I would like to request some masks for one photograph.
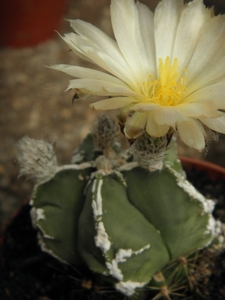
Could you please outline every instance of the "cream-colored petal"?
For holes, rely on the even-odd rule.
[[[148,73],[154,75],[152,76],[156,76],[156,51],[155,47],[154,26],[154,15],[152,11],[145,5],[139,2],[137,2],[136,6],[137,6],[139,17],[140,30],[141,32],[142,38],[146,52],[147,59],[149,63],[146,67],[149,67],[148,72]]]
[[[225,75],[225,54],[225,44],[224,40],[225,36],[225,16],[216,16],[206,23],[203,29],[199,38],[199,41],[194,52],[191,60],[187,68],[187,74],[188,72],[187,81],[188,88],[189,94],[200,88],[213,82],[218,78]]]
[[[189,118],[189,120],[177,124],[177,126],[178,132],[182,141],[188,146],[192,148],[194,148],[200,151],[202,151],[205,147],[205,132],[202,126],[199,121]]]
[[[177,106],[176,108],[178,109],[184,114],[189,117],[191,117],[198,118],[203,116],[210,117],[214,116],[217,110],[216,109],[212,101],[206,101],[208,102],[194,103],[195,102],[189,103],[183,103]]]
[[[185,102],[190,102],[188,103],[195,102],[206,104],[208,102],[213,102],[213,106],[214,104],[217,108],[224,109],[225,109],[225,79],[224,81],[211,85],[210,85],[198,90],[186,97]]]
[[[159,137],[163,136],[168,132],[169,128],[169,126],[167,125],[160,125],[155,121],[154,112],[153,110],[153,112],[149,112],[148,115],[146,127],[146,130],[149,135],[153,137]]]
[[[215,119],[201,118],[200,120],[207,126],[211,129],[217,132],[219,132],[224,134],[225,132],[225,115],[224,115],[220,117]]]
[[[187,120],[187,116],[180,110],[175,107],[165,106],[161,106],[159,109],[154,112],[154,118],[156,123],[160,125],[167,125],[172,127],[175,129],[176,124],[177,122],[181,122],[185,120]]]
[[[132,105],[132,109],[133,111],[146,112],[158,109],[159,107],[160,109],[160,105],[158,104],[153,103],[149,103],[137,102],[133,107]]]
[[[124,132],[127,138],[134,139],[140,136],[143,132],[144,131],[147,119],[147,113],[143,113],[135,112],[132,116],[128,118],[126,123],[125,125]]]
[[[131,73],[118,62],[114,58],[110,57],[110,55],[103,52],[98,45],[97,45],[92,41],[86,39],[74,33],[70,33],[61,38],[65,39],[64,40],[77,55],[82,58],[99,66],[110,73],[126,82],[131,85],[135,86],[135,79],[133,78]]]
[[[134,102],[134,100],[133,98],[123,97],[114,97],[116,98],[111,98],[102,100],[94,103],[90,104],[90,107],[96,110],[112,110],[124,107]]]
[[[71,27],[82,37],[86,40],[92,43],[93,41],[101,50],[101,51],[106,53],[116,60],[119,64],[128,70],[129,70],[129,68],[121,53],[117,44],[115,40],[114,40],[102,31],[93,25],[82,20],[69,20],[70,22]]]
[[[124,82],[117,78],[106,73],[92,69],[83,67],[70,65],[63,64],[59,64],[57,65],[51,65],[49,68],[63,72],[71,76],[73,76],[79,78],[92,78],[110,82],[121,85],[125,87],[127,86]]]
[[[136,83],[130,71],[129,72],[125,69],[115,60],[109,56],[105,53],[101,52],[100,50],[96,50],[89,47],[84,47],[83,50],[90,59],[97,65],[101,67],[110,73],[119,78],[131,86],[136,87]]]
[[[181,71],[186,68],[193,54],[198,41],[201,34],[201,31],[205,23],[209,21],[211,17],[211,11],[205,7],[202,0],[195,0],[188,3],[182,11],[180,19],[177,30],[174,47],[173,52],[172,59],[177,58],[179,59],[179,66]]]
[[[78,79],[70,80],[67,90],[74,89],[78,92],[85,94],[95,95],[104,96],[135,96],[136,94],[130,89],[121,85],[106,81],[95,79],[83,78],[85,79]]]
[[[135,78],[131,72],[129,70],[129,72],[125,69],[111,57],[107,56],[107,54],[100,52],[97,53],[98,57],[98,59],[101,60],[102,64],[101,62],[102,67],[110,73],[119,78],[126,83],[135,90],[135,89],[138,90]],[[93,52],[92,56],[93,55],[95,56],[96,54]]]
[[[82,43],[82,39],[77,34],[73,33],[68,33],[63,36],[60,35],[60,36],[68,45],[71,50],[78,56],[82,59],[89,62],[93,62],[92,61],[91,59],[87,57],[85,53],[83,54],[82,50],[80,50],[80,48],[76,45],[81,45]]]
[[[225,109],[225,79],[224,81],[205,88],[203,89],[205,90],[204,93],[206,93],[208,95],[208,99],[212,99],[215,106],[216,106],[220,109]]]
[[[180,16],[180,13],[183,7],[183,0],[162,0],[158,5],[155,11],[154,15],[155,37],[156,50],[157,60],[157,64],[159,59],[160,58],[164,59],[168,56],[171,57],[172,55],[176,34],[178,24]]]
[[[134,0],[114,0],[111,4],[111,20],[114,33],[116,39],[119,47],[133,74],[136,79],[144,78],[148,75],[145,70],[148,69],[149,64],[146,53],[140,30],[139,18],[137,8],[135,4]]]

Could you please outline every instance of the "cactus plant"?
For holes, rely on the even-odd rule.
[[[145,286],[160,289],[164,297],[170,280],[176,278],[175,283],[188,281],[187,265],[181,264],[180,260],[207,246],[219,235],[218,226],[212,215],[214,204],[211,200],[205,198],[186,180],[174,151],[174,140],[165,155],[161,157],[160,169],[152,171],[151,158],[149,159],[150,165],[143,166],[133,149],[118,151],[118,147],[114,147],[118,133],[115,123],[108,117],[104,115],[94,124],[93,133],[89,134],[75,153],[71,164],[63,166],[56,166],[55,155],[46,155],[39,151],[40,146],[43,141],[38,141],[25,137],[19,143],[19,150],[18,159],[21,165],[23,174],[27,172],[30,176],[35,177],[36,169],[35,165],[42,161],[41,167],[36,176],[37,181],[30,204],[32,206],[31,215],[34,227],[38,230],[39,243],[43,251],[47,252],[64,263],[74,266],[85,265],[95,274],[97,279],[112,285],[118,291],[126,296],[133,296],[142,292]],[[149,143],[149,138],[146,134],[138,145],[139,150],[147,151],[150,156],[152,146],[155,154],[155,145],[159,142]],[[46,144],[45,151],[51,147]],[[135,147],[134,143],[131,148]]]
[[[117,118],[121,131],[131,146],[127,149],[120,148],[117,140],[119,132],[115,122],[105,115],[95,122],[91,132],[75,152],[69,165],[58,167],[52,145],[44,142],[25,138],[18,145],[20,152],[18,159],[21,165],[21,174],[27,174],[37,180],[30,203],[32,207],[31,214],[33,224],[37,229],[41,248],[64,263],[74,266],[85,266],[101,284],[109,284],[125,297],[148,297],[148,290],[156,290],[155,300],[161,297],[171,298],[171,294],[177,295],[180,288],[189,282],[192,286],[190,278],[195,271],[194,260],[199,250],[209,246],[217,252],[225,245],[221,224],[213,218],[214,202],[204,197],[188,182],[176,153],[176,147],[173,137],[176,131],[185,144],[200,151],[206,147],[206,135],[205,126],[216,132],[225,133],[224,102],[221,96],[225,89],[224,74],[224,20],[222,16],[215,17],[210,9],[206,9],[202,0],[194,0],[187,4],[179,0],[161,0],[153,15],[146,6],[133,0],[111,0],[111,18],[115,41],[93,26],[80,20],[69,20],[74,32],[61,37],[78,56],[101,67],[103,71],[63,64],[50,67],[77,78],[70,81],[68,89],[75,89],[75,98],[86,98],[93,95],[107,97],[90,105],[97,110],[119,110]],[[210,45],[209,53],[205,53],[205,47]]]

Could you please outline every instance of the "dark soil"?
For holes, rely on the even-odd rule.
[[[1,267],[0,290],[0,300],[53,300],[106,299],[124,299],[124,296],[115,292],[109,287],[101,288],[99,284],[95,284],[92,278],[92,274],[84,267],[75,269],[66,265],[62,264],[55,259],[40,250],[36,240],[36,231],[32,227],[29,214],[30,207],[27,203],[21,210],[6,230],[2,244],[0,256]],[[183,291],[179,291],[182,295],[184,291],[187,296],[183,298],[172,295],[172,299],[209,300],[213,300],[225,299],[225,253],[216,256],[206,250],[203,250],[197,261],[197,269],[196,273],[193,277],[193,291],[187,290]],[[204,195],[216,201],[216,208],[214,214],[215,218],[225,222],[225,184],[224,180],[211,181],[204,173],[200,173],[196,174],[195,170],[189,170],[187,176]],[[154,295],[150,294],[148,299],[152,299]]]

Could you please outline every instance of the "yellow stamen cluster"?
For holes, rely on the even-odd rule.
[[[185,91],[186,87],[185,79],[180,74],[179,69],[178,60],[179,59],[175,58],[172,65],[169,57],[168,56],[164,62],[163,59],[159,59],[159,75],[158,79],[152,79],[152,76],[150,74],[148,77],[141,85],[141,91],[144,97],[144,103],[155,103],[159,104],[163,106],[176,106],[182,102],[182,97]]]

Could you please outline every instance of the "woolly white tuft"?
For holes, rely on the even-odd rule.
[[[38,184],[42,183],[48,180],[54,176],[57,170],[57,161],[54,150],[53,145],[49,143],[42,140],[36,140],[26,136],[18,142],[17,149],[18,150],[17,157],[18,161],[20,165],[20,175],[27,175],[32,178],[35,178]]]

